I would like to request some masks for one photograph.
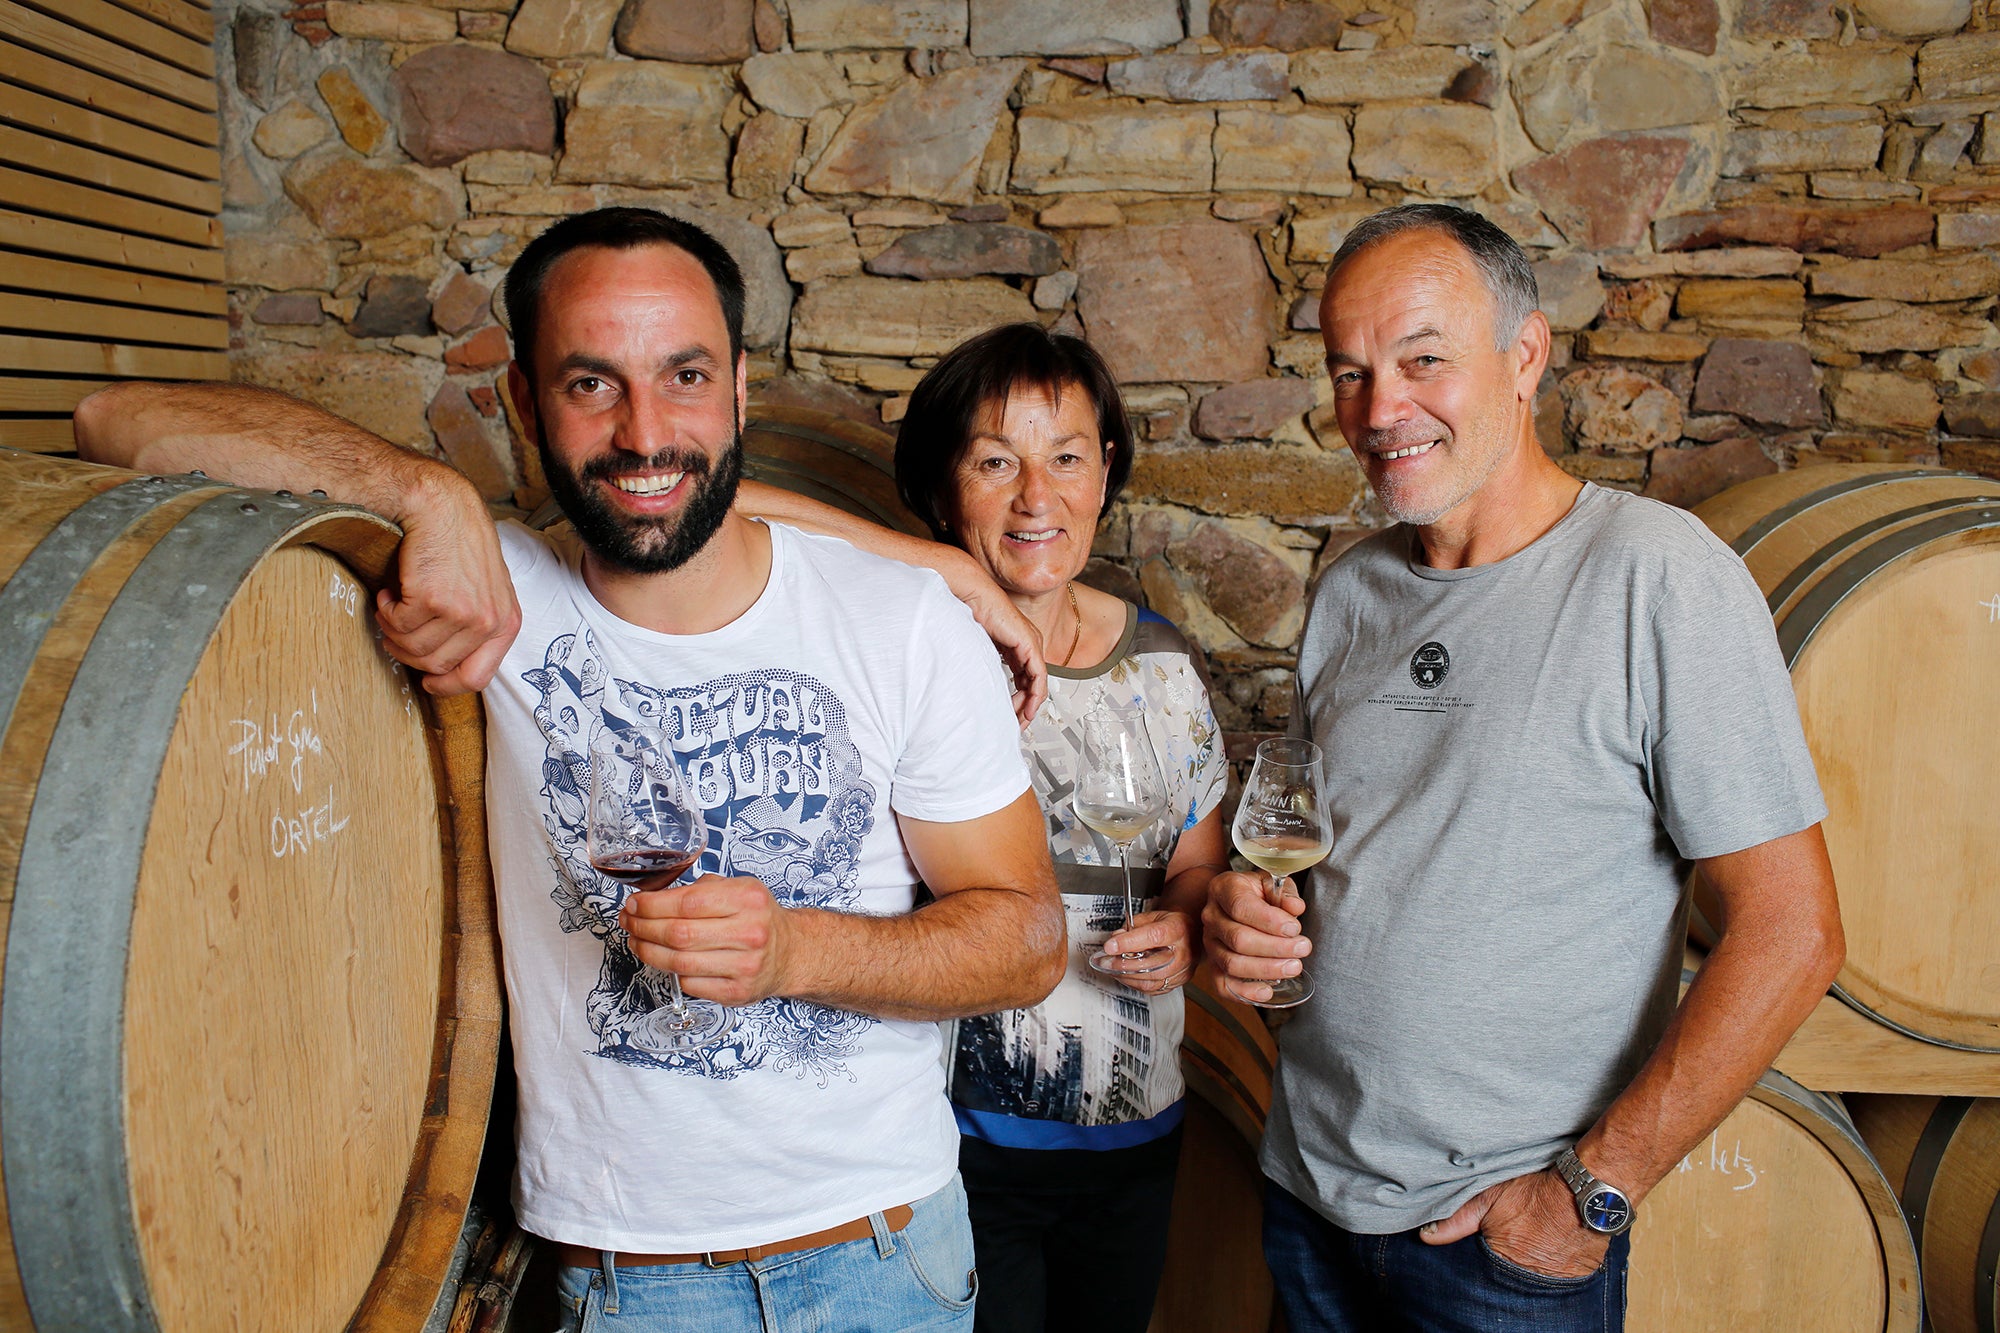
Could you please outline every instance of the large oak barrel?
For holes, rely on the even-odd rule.
[[[1830,814],[1825,825],[1847,937],[1847,959],[1834,988],[1843,999],[1892,1026],[1930,1042],[1981,1050],[2000,1050],[2000,849],[1992,798],[2000,788],[2000,748],[1992,742],[1993,719],[2000,716],[2000,481],[1931,469],[1862,464],[1813,467],[1752,480],[1706,502],[1694,511],[1742,556],[1769,600]]]
[[[1277,1047],[1260,1011],[1222,995],[1206,967],[1184,991],[1186,1019],[1181,1059],[1189,1094],[1170,1227],[1168,1257],[1149,1333],[1262,1333],[1273,1326],[1275,1309],[1272,1281],[1261,1251],[1262,1174],[1256,1155],[1270,1104]]]
[[[1993,1333],[2000,1328],[2000,1099],[1874,1096],[1850,1098],[1856,1125],[1875,1152],[1899,1196],[1918,1247],[1923,1272],[1926,1312],[1932,1333]]]
[[[1627,1328],[1643,1333],[1916,1333],[1921,1321],[1921,1288],[1915,1251],[1892,1190],[1838,1102],[1769,1072],[1714,1133],[1683,1160],[1641,1204],[1633,1233]]]
[[[378,647],[367,584],[380,581],[400,536],[394,526],[350,506],[0,451],[0,920],[6,939],[0,983],[0,1329],[121,1333],[416,1333],[448,1290],[489,1106],[501,1015],[481,810],[482,729],[476,700],[431,702]]]

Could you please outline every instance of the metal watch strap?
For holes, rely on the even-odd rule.
[[[1629,1229],[1635,1217],[1635,1211],[1624,1191],[1595,1177],[1581,1161],[1572,1146],[1564,1150],[1555,1161],[1554,1168],[1574,1197],[1580,1221],[1588,1228],[1601,1234],[1614,1235],[1622,1234]],[[1587,1201],[1599,1191],[1610,1191],[1624,1202],[1625,1223],[1614,1231],[1607,1231],[1599,1224],[1592,1222],[1588,1214]]]

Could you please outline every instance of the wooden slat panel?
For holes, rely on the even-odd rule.
[[[50,453],[72,453],[76,448],[71,417],[0,419],[0,445],[31,452]]]
[[[105,380],[77,380],[21,378],[0,376],[0,412],[71,412],[80,400],[110,382]]]
[[[143,15],[104,0],[23,0],[26,5],[60,21],[150,57],[167,62],[201,78],[216,77],[216,57],[206,42],[197,42]]]
[[[138,12],[100,0],[26,0],[29,6],[40,10],[51,17],[124,46],[140,54],[159,59],[205,79],[214,78],[214,57],[206,42],[197,42]]]
[[[48,54],[144,88],[201,110],[214,111],[218,105],[214,79],[198,76],[7,0],[0,0],[0,34]]]
[[[70,222],[0,209],[0,247],[35,251],[118,268],[137,269],[195,281],[222,282],[225,273],[222,253],[215,249],[183,246]]]
[[[221,240],[220,220],[0,166],[0,205],[44,213],[197,246],[220,246]]]
[[[221,380],[229,377],[228,357],[223,352],[205,352],[0,334],[0,370],[60,374],[83,374],[124,378]]]
[[[176,137],[212,147],[219,141],[215,114],[196,110],[8,41],[0,41],[0,78]]]
[[[0,286],[61,296],[226,317],[227,304],[226,291],[220,285],[203,284],[0,250]]]
[[[214,18],[207,10],[179,0],[112,0],[123,8],[150,18],[205,45],[212,44],[214,37]]]
[[[227,320],[170,314],[13,293],[0,292],[0,328],[134,342],[157,342],[187,347],[226,348],[228,341]]]
[[[219,153],[213,148],[192,144],[85,108],[0,82],[0,119],[28,130],[100,148],[116,154],[193,177],[216,181],[220,176]]]
[[[86,184],[95,185],[202,213],[220,213],[221,188],[218,182],[199,180],[0,124],[0,161]]]

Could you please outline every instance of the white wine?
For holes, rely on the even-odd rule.
[[[1258,837],[1247,837],[1238,830],[1234,835],[1235,846],[1244,857],[1273,876],[1281,878],[1296,874],[1318,863],[1325,858],[1331,847],[1327,841],[1299,835],[1273,835]]]
[[[1119,845],[1131,842],[1152,825],[1159,816],[1156,811],[1126,804],[1089,802],[1078,800],[1073,805],[1078,819],[1088,827]]]

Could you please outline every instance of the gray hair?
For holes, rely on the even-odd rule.
[[[1370,246],[1404,232],[1420,229],[1440,230],[1456,241],[1474,261],[1494,301],[1496,347],[1503,352],[1518,334],[1529,315],[1539,308],[1539,294],[1531,265],[1519,244],[1497,225],[1469,209],[1446,203],[1411,203],[1392,207],[1367,217],[1351,229],[1338,248],[1329,269],[1329,277],[1351,257]]]

